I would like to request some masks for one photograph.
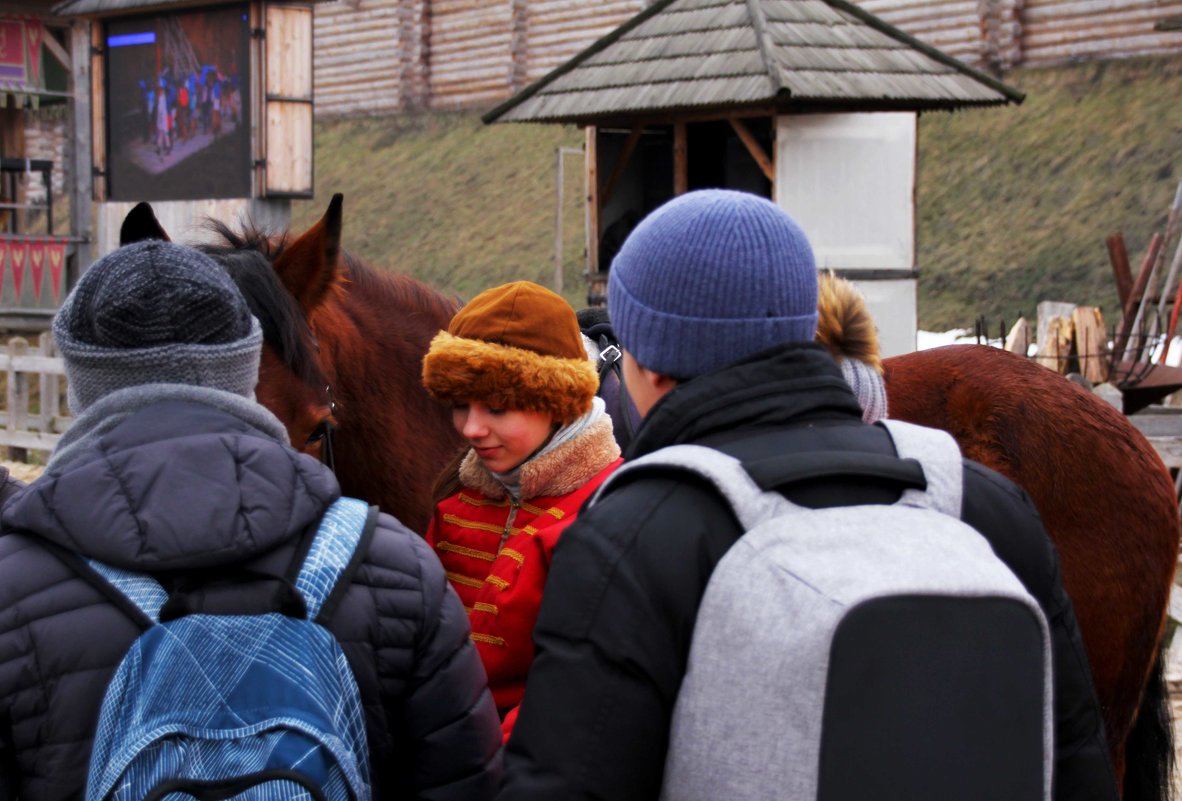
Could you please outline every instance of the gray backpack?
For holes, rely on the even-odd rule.
[[[844,453],[797,454],[745,464],[716,450],[692,445],[672,446],[627,464],[606,482],[591,503],[635,471],[688,470],[712,482],[728,501],[746,532],[716,565],[701,601],[686,671],[673,714],[662,796],[671,801],[821,800],[929,801],[1036,801],[1050,798],[1052,757],[1051,656],[1046,622],[1039,606],[978,533],[960,520],[963,464],[957,444],[944,432],[887,420],[899,457]],[[831,477],[885,480],[906,487],[898,503],[810,509],[795,505],[774,489]]]

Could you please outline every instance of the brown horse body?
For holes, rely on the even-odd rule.
[[[1020,356],[986,346],[956,345],[884,359],[891,417],[946,430],[956,438],[965,456],[1002,473],[1024,489],[1034,502],[1059,553],[1065,589],[1071,598],[1082,631],[1118,777],[1125,772],[1125,750],[1158,654],[1179,547],[1179,513],[1169,473],[1150,444],[1118,410],[1081,387]]]

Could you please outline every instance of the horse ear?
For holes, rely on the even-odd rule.
[[[150,204],[146,202],[139,202],[127,215],[122,224],[120,232],[120,246],[148,240],[155,240],[172,241],[158,221]]]
[[[325,294],[336,278],[340,249],[343,195],[337,192],[333,197],[325,214],[319,221],[288,245],[274,261],[274,268],[282,283],[296,299],[306,314],[321,302]]]

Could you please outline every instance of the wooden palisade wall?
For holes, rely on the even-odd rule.
[[[318,112],[325,115],[377,114],[426,108],[488,107],[539,78],[643,9],[649,0],[344,0],[315,6],[315,87]],[[1182,52],[1182,33],[1154,31],[1155,21],[1182,14],[1182,0],[855,0],[860,6],[918,38],[972,65],[1000,72],[1019,66],[1041,66],[1088,60]]]

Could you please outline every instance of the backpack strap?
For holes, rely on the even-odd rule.
[[[777,493],[765,491],[753,480],[740,461],[729,455],[705,446],[684,444],[666,447],[625,464],[611,474],[590,499],[588,506],[592,506],[625,480],[636,478],[641,472],[667,476],[671,470],[687,471],[703,478],[714,485],[730,505],[744,530],[750,530],[764,520],[784,511],[785,505],[797,508]]]
[[[356,499],[342,497],[330,506],[322,518],[294,583],[306,605],[308,618],[325,624],[338,604],[351,578],[363,559],[376,527],[379,509]],[[43,543],[60,559],[93,585],[141,626],[147,628],[161,621],[161,611],[171,596],[152,575],[124,570],[47,543]]]
[[[94,559],[78,556],[75,567],[127,613],[143,625],[153,625],[160,622],[160,611],[170,596],[156,579],[149,575],[116,568]]]
[[[294,582],[306,605],[308,618],[323,625],[327,623],[348,588],[352,577],[364,558],[376,527],[379,513],[378,507],[369,505],[358,499],[341,497],[326,510]]]
[[[899,457],[915,459],[921,463],[927,480],[927,491],[906,490],[898,503],[932,509],[957,518],[961,517],[963,492],[963,464],[961,451],[953,437],[944,431],[890,419],[878,421],[889,432]]]
[[[783,454],[744,463],[715,449],[696,445],[669,446],[624,464],[603,483],[590,501],[591,506],[621,483],[637,478],[640,472],[668,475],[671,470],[689,471],[712,483],[726,499],[746,531],[772,516],[802,509],[775,490],[810,480],[830,478],[862,478],[895,484],[903,491],[898,504],[930,509],[959,518],[963,491],[963,465],[959,448],[954,439],[945,432],[896,421],[880,421],[892,436],[898,455],[849,452],[807,452]]]

